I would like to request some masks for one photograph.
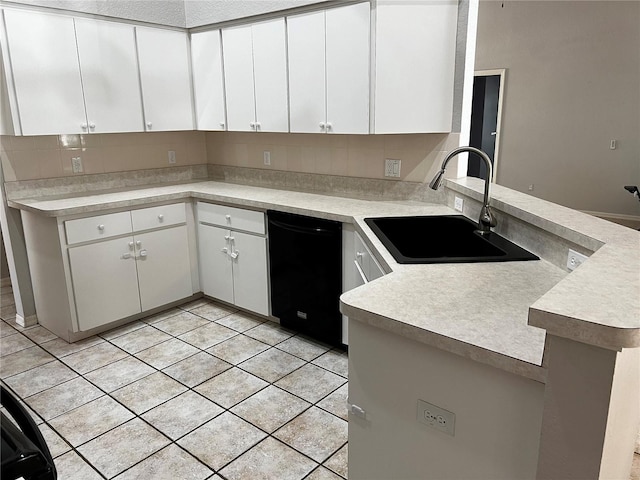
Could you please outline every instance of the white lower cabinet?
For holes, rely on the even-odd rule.
[[[188,297],[192,295],[191,270],[190,266],[188,232],[186,225],[134,235],[135,241],[140,243],[139,252],[136,261],[138,275],[141,309],[145,311]]]
[[[343,224],[343,292],[357,288],[386,274],[360,236],[351,224]],[[348,318],[343,314],[342,329],[342,338],[343,344],[348,345]]]
[[[21,214],[37,316],[40,324],[66,341],[74,342],[98,331],[105,330],[128,319],[139,318],[149,311],[190,297],[198,291],[195,227],[191,203],[172,204],[78,218],[56,218],[25,211]]]
[[[203,203],[198,203],[198,237],[200,282],[202,291],[209,296],[265,316],[269,315],[269,297],[267,259],[267,247],[264,226],[264,214],[257,212],[222,206]],[[229,229],[229,225],[240,225],[246,232]]]
[[[133,315],[141,311],[138,289],[138,278],[132,249],[128,245],[133,242],[133,237],[127,237],[103,241],[98,243],[74,247],[69,249],[69,259],[77,314],[81,332],[122,318]]]
[[[150,231],[136,232],[132,235],[76,246],[70,245],[68,249],[70,271],[79,330],[84,331],[170,303],[192,295],[191,268],[188,230],[185,221],[185,204],[178,204],[68,221],[65,226],[68,242],[77,237],[81,240],[87,236],[78,235],[78,228],[87,230],[89,234],[94,230],[108,233],[108,227],[124,217],[135,218],[135,222],[148,228],[168,227]],[[98,226],[92,229],[94,222]]]

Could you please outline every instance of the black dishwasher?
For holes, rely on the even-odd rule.
[[[339,298],[342,288],[342,226],[339,222],[268,210],[268,228],[272,315],[280,319],[282,326],[296,330],[332,345],[341,346],[341,314],[339,310]]]

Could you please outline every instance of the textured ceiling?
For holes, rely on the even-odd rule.
[[[15,3],[32,5],[94,14],[184,28],[189,28],[211,24],[316,3],[321,3],[322,0],[8,0],[6,4]]]

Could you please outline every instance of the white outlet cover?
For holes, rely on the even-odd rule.
[[[457,211],[462,212],[463,210],[463,200],[461,197],[455,196],[454,201],[454,209]]]
[[[442,408],[419,399],[417,400],[417,413],[416,415],[417,421],[433,428],[449,435],[454,436],[455,432],[455,414]]]
[[[572,271],[578,267],[585,261],[589,258],[585,255],[581,254],[571,249],[569,249],[567,260],[567,270]]]
[[[271,151],[264,151],[263,154],[264,165],[271,165],[270,152]]]
[[[176,162],[176,156],[175,151],[168,151],[168,160],[169,164],[175,164]]]

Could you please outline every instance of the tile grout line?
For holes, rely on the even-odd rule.
[[[273,436],[273,434],[284,426],[315,406],[317,408],[343,421],[346,421],[336,414],[318,406],[318,404],[344,386],[348,379],[324,366],[311,363],[326,354],[333,351],[338,354],[342,353],[330,346],[323,352],[315,356],[308,360],[280,348],[277,346],[294,337],[307,338],[294,332],[288,337],[272,345],[264,342],[245,334],[269,321],[267,320],[261,323],[243,331],[239,331],[221,324],[217,321],[237,313],[237,310],[233,312],[213,320],[185,309],[180,309],[187,312],[209,321],[211,323],[215,323],[223,327],[236,331],[235,335],[204,349],[191,344],[181,339],[176,335],[166,332],[150,323],[145,322],[143,318],[140,320],[148,326],[152,326],[156,330],[165,333],[171,337],[156,344],[131,354],[111,341],[129,333],[133,333],[138,329],[127,332],[112,338],[105,338],[98,335],[98,338],[124,352],[128,356],[113,362],[110,362],[88,372],[80,373],[76,370],[64,362],[62,358],[81,352],[101,344],[101,342],[96,345],[92,345],[77,351],[59,356],[54,354],[36,342],[34,342],[27,336],[22,334],[33,342],[34,346],[38,346],[54,358],[50,361],[5,378],[9,378],[20,373],[24,373],[57,360],[86,381],[103,393],[100,398],[107,396],[116,402],[128,411],[132,413],[134,417],[90,439],[75,447],[70,444],[71,449],[77,453],[85,460],[86,460],[76,449],[105,434],[136,418],[148,425],[170,441],[170,443],[137,462],[133,465],[118,473],[119,475],[149,458],[170,445],[173,444],[180,448],[194,458],[200,463],[207,466],[207,468],[211,468],[190,452],[181,447],[177,442],[220,415],[226,411],[238,418],[248,423],[266,434],[266,437],[253,444],[218,470],[219,471],[243,455],[252,448],[266,439],[270,437],[314,462],[316,466],[309,474],[319,468],[349,442],[346,442],[331,452],[323,462],[318,462],[302,452]],[[274,348],[293,356],[304,362],[301,366],[276,379],[272,382],[267,380],[267,385],[231,406],[226,408],[207,397],[194,390],[197,387],[234,367],[253,376],[254,374],[243,369],[238,365]],[[222,412],[215,417],[187,432],[174,440],[163,433],[157,428],[141,416],[189,391],[210,401],[222,408]],[[258,426],[231,411],[231,409],[267,388],[269,386],[273,386],[310,404],[304,410],[294,417],[288,420],[277,428],[271,434]],[[186,391],[172,397],[157,405],[138,414],[112,396],[111,393],[132,384],[158,372],[162,373],[186,388]],[[274,383],[307,365],[313,365],[337,376],[344,379],[344,383],[330,390],[315,402],[311,402],[293,393],[274,385]],[[125,359],[132,357],[153,369],[152,373],[128,383],[109,393],[98,385],[85,378],[85,375],[104,367]],[[232,366],[219,373],[195,385],[190,386],[164,373],[163,370],[203,352],[208,354],[217,359]],[[161,369],[154,366],[136,356],[139,353],[171,340],[172,339],[177,339],[186,343],[198,349],[199,351],[181,359],[178,361],[165,366]],[[251,356],[237,363],[231,363],[205,350],[211,348],[233,338],[243,335],[266,345],[266,349]],[[68,443],[63,435],[50,425],[48,421],[73,411],[91,402],[88,402],[69,411],[47,420],[42,419],[44,423],[62,438],[65,443]],[[74,378],[43,390],[44,391],[75,379]],[[193,310],[209,304],[211,303],[202,303],[204,304],[194,306]],[[195,327],[178,335],[182,335],[201,327]],[[159,321],[163,321],[181,313],[177,313]],[[95,471],[95,467],[91,463],[87,461],[91,466]],[[264,381],[263,377],[255,376]],[[30,396],[34,395],[42,392],[37,392]],[[15,330],[19,333],[23,332]],[[94,398],[92,401],[98,400]],[[23,350],[11,353],[16,353]]]

